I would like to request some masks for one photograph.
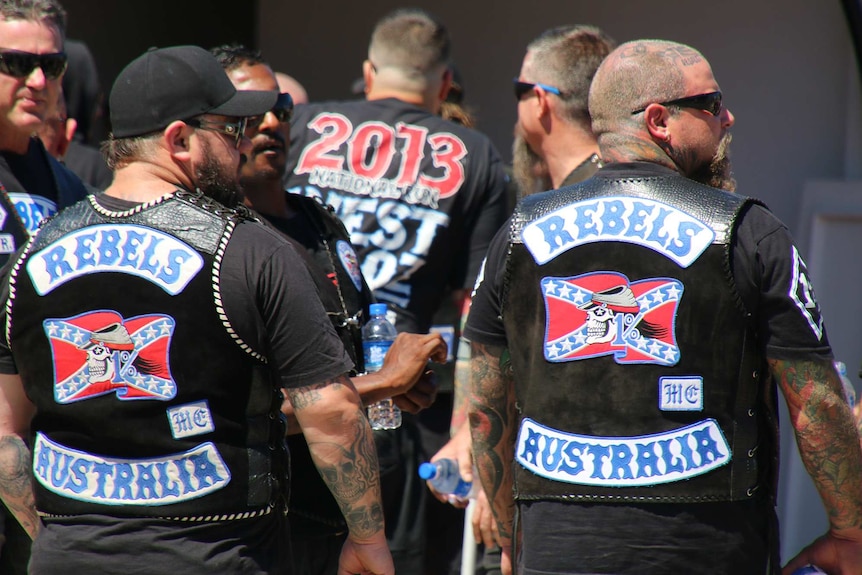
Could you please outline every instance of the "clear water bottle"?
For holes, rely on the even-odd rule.
[[[466,499],[473,496],[473,483],[465,481],[461,478],[456,460],[444,458],[433,462],[422,463],[419,467],[418,472],[420,477],[429,482],[438,493],[445,495],[451,495],[461,499]]]
[[[397,336],[397,332],[393,324],[386,319],[387,308],[386,304],[371,304],[369,308],[370,314],[370,319],[362,328],[363,346],[366,371],[370,373],[378,371],[382,368],[386,354]],[[399,428],[403,419],[400,408],[389,398],[368,406],[368,417],[371,428],[377,430]]]
[[[846,365],[840,361],[834,361],[834,366],[839,375],[844,388],[845,397],[848,403],[852,407],[854,407],[856,403],[856,392],[852,382],[850,380],[847,375]]]

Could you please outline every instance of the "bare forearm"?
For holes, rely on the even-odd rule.
[[[353,539],[362,541],[382,533],[384,526],[380,494],[378,463],[372,435],[355,390],[347,377],[343,376],[316,388],[303,388],[299,390],[290,390],[290,397],[307,442],[316,467],[338,503],[347,522]]]
[[[822,499],[832,528],[836,530],[862,528],[862,451],[851,411],[844,398],[842,385],[830,361],[784,361],[769,359],[769,367],[785,396],[802,460]]]
[[[30,463],[31,459],[30,450],[20,436],[14,435],[7,435],[0,438],[0,497],[31,538],[35,538],[38,533],[41,523],[36,510],[31,480]]]
[[[471,375],[470,368],[469,351],[463,352],[462,347],[470,347],[466,340],[461,338],[455,364],[453,410],[450,426],[450,436],[454,436],[457,432],[467,421],[468,408],[469,404],[470,380]]]
[[[515,408],[514,385],[509,369],[502,369],[500,360],[504,350],[473,343],[473,355],[471,363],[472,376],[469,409],[469,413],[474,457],[485,492],[492,507],[501,538],[506,541],[511,540],[514,505],[512,490],[512,474],[513,456],[517,419]]]

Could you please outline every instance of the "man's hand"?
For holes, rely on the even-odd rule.
[[[475,540],[477,544],[481,543],[488,547],[492,547],[500,544],[499,537],[499,530],[490,505],[483,489],[477,491],[472,513],[472,524]]]
[[[430,406],[434,403],[437,393],[437,389],[436,374],[430,369],[424,372],[419,378],[417,382],[405,393],[392,398],[395,404],[403,411],[414,414]]]
[[[830,575],[846,575],[862,573],[862,530],[856,529],[837,531],[833,530],[822,536],[804,549],[783,568],[782,575],[790,575],[797,569],[808,564],[815,565]]]
[[[394,397],[405,393],[412,388],[426,371],[428,360],[445,363],[447,355],[447,346],[440,334],[425,334],[399,333],[386,355],[383,366],[377,374],[385,377],[389,393],[385,397]]]
[[[343,547],[340,557],[338,575],[394,575],[394,565],[383,534],[373,539],[361,542],[348,538]]]
[[[473,464],[470,431],[469,426],[465,425],[431,458],[432,462],[445,458],[452,459],[458,462],[459,474],[464,481],[478,481],[478,478],[473,476]],[[435,497],[442,502],[451,504],[459,508],[465,508],[469,501],[436,492],[428,481],[426,483],[429,489]]]

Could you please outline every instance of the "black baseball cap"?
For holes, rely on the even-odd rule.
[[[190,119],[206,113],[237,117],[262,115],[273,107],[278,96],[277,91],[237,91],[216,58],[202,47],[188,45],[157,49],[152,48],[126,66],[119,74],[111,90],[109,101],[113,137],[121,138],[143,135],[161,130],[173,121]]]

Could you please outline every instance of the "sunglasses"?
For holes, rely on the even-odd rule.
[[[294,107],[294,103],[290,93],[280,93],[274,107],[267,113],[272,113],[280,123],[290,123],[293,113]],[[253,116],[248,119],[248,127],[254,129],[258,128],[263,121],[265,114],[257,116]]]
[[[562,97],[562,93],[561,90],[555,87],[540,83],[535,83],[523,82],[517,78],[513,79],[514,85],[514,92],[517,100],[521,100],[525,94],[531,91],[536,87],[540,87],[545,91],[556,95]]]
[[[0,73],[19,79],[28,77],[37,67],[41,69],[47,79],[52,80],[59,78],[65,72],[68,62],[67,55],[62,52],[46,54],[35,54],[16,50],[0,49]]]
[[[199,129],[213,131],[221,133],[235,139],[235,148],[240,148],[248,123],[248,118],[242,117],[236,123],[212,121],[200,118],[192,119],[185,122],[188,125]]]
[[[694,109],[705,111],[717,117],[721,114],[722,106],[722,93],[718,91],[691,96],[660,103],[658,104],[667,107],[673,106]],[[646,107],[644,107],[632,112],[632,115],[645,111]]]

